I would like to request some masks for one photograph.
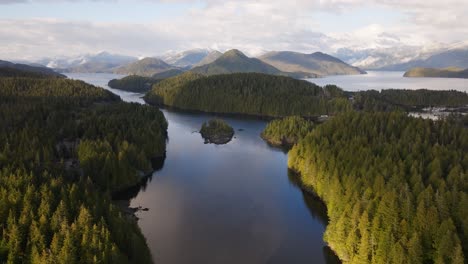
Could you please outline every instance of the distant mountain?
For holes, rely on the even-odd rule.
[[[197,73],[205,75],[227,74],[230,73],[243,73],[252,72],[270,74],[281,74],[281,71],[274,67],[255,58],[250,58],[238,50],[234,49],[226,52],[220,57],[211,63],[204,65],[195,67],[190,71]]]
[[[458,68],[454,67],[450,67],[450,68],[439,69],[433,68],[413,68],[406,72],[405,71],[404,77],[430,77],[451,78],[468,78],[468,69],[463,70],[463,69]]]
[[[434,54],[426,58],[422,59],[417,59],[408,61],[408,62],[390,65],[380,68],[380,70],[385,70],[406,71],[410,69],[415,67],[436,68],[445,68],[449,67],[468,68],[468,47],[463,49],[457,49],[449,50]]]
[[[136,75],[150,77],[157,74],[171,70],[176,68],[168,64],[162,60],[157,58],[145,58],[129,64],[118,68],[114,70],[114,73],[119,74],[132,75]]]
[[[339,49],[334,53],[332,55],[342,60],[351,65],[367,70],[375,70],[392,64],[408,62],[408,61],[424,57],[427,53],[431,54],[430,51],[421,50],[421,47],[407,46],[399,47],[372,49],[359,49],[357,50],[349,48],[343,48]]]
[[[162,56],[158,57],[167,63],[174,66],[183,68],[187,67],[190,68],[198,63],[211,53],[212,52],[208,49],[191,49],[193,50],[182,51],[184,52],[172,53],[168,53]]]
[[[415,67],[428,67],[441,68],[453,66],[457,66],[463,68],[467,67],[456,62],[458,55],[455,54],[468,50],[468,41],[463,41],[450,44],[438,43],[426,46],[404,45],[400,45],[389,47],[367,48],[352,48],[354,47],[341,48],[334,52],[332,55],[354,66],[368,70],[392,70],[405,71]],[[461,56],[460,59],[466,61],[466,57]]]
[[[111,54],[107,52],[102,52],[97,54],[89,54],[76,57],[64,58],[47,58],[36,61],[36,62],[41,64],[46,65],[51,68],[57,69],[62,72],[92,73],[111,73],[116,68],[127,64],[138,60],[136,59],[138,58],[129,56],[115,54]]]
[[[0,77],[31,77],[38,78],[47,77],[62,78],[67,77],[61,74],[60,74],[49,68],[45,67],[36,66],[32,66],[24,64],[18,64],[6,61],[0,60]]]
[[[272,51],[274,52],[269,52],[259,57],[260,60],[271,65],[284,72],[299,72],[312,75],[325,76],[330,75],[362,74],[366,72],[358,68],[350,65],[337,58],[321,52],[317,52],[309,54],[287,51]]]
[[[223,55],[224,54],[220,52],[215,50],[216,51],[212,51],[199,62],[195,65],[193,66],[201,66],[212,63],[213,62]]]

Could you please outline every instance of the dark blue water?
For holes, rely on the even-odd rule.
[[[190,114],[163,110],[169,124],[168,133],[167,156],[162,169],[154,173],[147,185],[130,201],[133,207],[141,206],[150,209],[138,213],[140,227],[147,240],[156,263],[327,263],[326,259],[328,255],[322,238],[326,223],[323,205],[313,197],[302,192],[295,183],[294,175],[288,175],[287,164],[287,154],[280,150],[269,146],[259,136],[267,121],[252,119],[223,117],[236,131],[234,140],[225,145],[206,144],[198,132],[203,122],[214,116],[205,114]],[[72,76],[103,87],[113,75],[85,75],[81,74]],[[141,95],[112,90],[125,100],[141,102]]]

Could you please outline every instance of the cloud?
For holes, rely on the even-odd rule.
[[[293,50],[305,52],[321,51],[332,52],[342,48],[353,48],[358,49],[429,45],[441,42],[452,42],[466,40],[468,33],[468,19],[462,19],[468,12],[468,2],[460,0],[435,1],[409,0],[405,1],[383,0],[366,1],[362,0],[297,0],[286,3],[282,0],[207,0],[203,1],[175,0],[141,0],[130,2],[153,3],[200,3],[202,5],[194,5],[180,15],[172,16],[168,18],[155,18],[153,22],[113,23],[59,19],[36,19],[32,18],[18,19],[0,19],[0,38],[2,42],[0,57],[7,58],[28,58],[97,52],[102,50],[132,55],[153,55],[160,54],[168,50],[179,50],[210,47],[222,50],[233,48],[242,49],[253,55],[269,50]],[[402,19],[394,22],[390,25],[372,24],[344,32],[320,32],[320,25],[334,22],[319,20],[316,15],[317,11],[346,16],[363,6],[375,6],[403,14]],[[0,0],[0,4],[33,3],[84,2],[75,0]],[[86,0],[89,6],[94,2],[109,2],[124,3],[130,0]]]

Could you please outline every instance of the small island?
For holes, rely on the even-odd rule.
[[[224,120],[218,119],[211,119],[210,121],[204,122],[200,131],[201,135],[205,139],[205,143],[221,144],[225,144],[229,142],[232,138],[234,134],[234,129],[230,126]]]
[[[295,144],[302,138],[306,136],[314,127],[314,123],[299,116],[290,116],[280,119],[274,120],[268,123],[266,127],[260,136],[271,145],[278,147],[291,148]]]

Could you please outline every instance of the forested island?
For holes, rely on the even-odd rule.
[[[139,183],[143,175],[151,171],[151,159],[164,155],[167,123],[162,113],[153,107],[121,102],[119,97],[105,90],[80,81],[52,78],[39,78],[34,74],[29,77],[0,78],[0,165],[0,263],[152,263],[152,257],[136,222],[126,216],[111,201],[111,193]]]
[[[152,85],[157,83],[161,80],[151,77],[147,77],[135,75],[131,75],[125,77],[121,79],[113,79],[108,82],[108,86],[112,88],[136,93],[144,93],[149,91],[152,87]]]
[[[298,142],[298,140],[306,136],[314,127],[314,123],[299,116],[291,116],[280,119],[277,119],[269,122],[261,134],[261,137],[266,141],[272,145],[276,146],[280,146],[284,147],[289,148]]]
[[[192,110],[217,113],[244,114],[248,115],[272,117],[281,117],[293,115],[314,116],[329,114],[350,110],[352,106],[344,92],[336,86],[329,86],[321,87],[303,80],[298,80],[288,77],[254,73],[241,73],[206,76],[189,72],[178,76],[164,80],[154,85],[152,90],[146,94],[144,98],[147,103],[159,106],[168,106],[184,110]]]
[[[468,187],[466,177],[468,170],[468,130],[454,122],[447,120],[438,122],[409,117],[404,113],[363,113],[352,112],[339,115],[317,127],[289,151],[288,166],[298,173],[303,186],[317,195],[326,203],[329,220],[324,239],[342,260],[347,263],[452,263],[463,264],[468,248]]]
[[[298,115],[306,117],[317,117],[323,115],[332,115],[354,109],[360,111],[419,111],[427,107],[462,107],[468,105],[468,93],[453,90],[437,91],[424,89],[414,90],[408,90],[388,89],[380,91],[373,90],[354,92],[345,92],[337,86],[331,85],[321,87],[309,82],[288,77],[254,73],[239,73],[208,76],[188,72],[159,82],[144,96],[145,101],[150,104],[160,106],[167,106],[182,110],[230,114],[241,114],[265,117],[284,117],[294,115]]]
[[[427,77],[450,78],[468,78],[468,69],[463,69],[455,67],[443,68],[444,69],[430,68],[426,68],[416,67],[418,68],[413,68],[409,70],[404,73],[404,77]]]
[[[200,132],[201,136],[205,139],[205,143],[224,144],[228,143],[232,138],[234,134],[234,129],[226,122],[224,120],[215,118],[203,123]]]

